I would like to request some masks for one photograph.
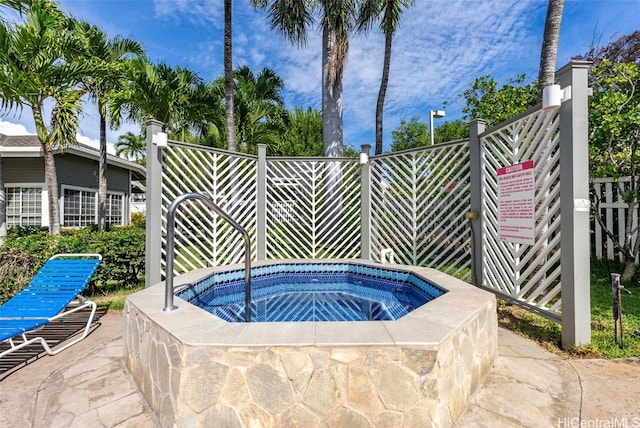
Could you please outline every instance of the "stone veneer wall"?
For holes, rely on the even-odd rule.
[[[127,301],[124,313],[125,358],[128,367],[163,427],[218,426],[249,427],[317,426],[338,427],[399,427],[450,426],[462,412],[469,398],[493,363],[497,354],[497,323],[495,301],[480,309],[475,317],[450,334],[437,346],[348,346],[326,347],[308,346],[246,347],[192,346],[182,343],[152,321],[133,304]]]

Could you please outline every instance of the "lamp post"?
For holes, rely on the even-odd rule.
[[[430,110],[429,114],[430,120],[430,141],[432,146],[434,143],[434,126],[433,121],[434,117],[436,118],[440,118],[445,117],[445,111],[443,110]]]

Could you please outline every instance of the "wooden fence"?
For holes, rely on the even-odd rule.
[[[624,202],[623,196],[627,192],[631,190],[632,184],[631,177],[621,177],[617,180],[610,178],[598,178],[594,180],[593,185],[595,193],[595,199],[600,201],[599,208],[602,218],[608,230],[612,231],[618,238],[621,245],[625,237],[626,220],[628,213],[628,204]],[[598,222],[594,218],[592,221],[592,232],[595,236],[594,237],[596,257],[600,259],[605,258],[612,260],[617,257],[622,261],[622,255],[615,251],[612,240],[608,238],[605,232]],[[638,234],[640,205],[637,202],[634,210],[631,230],[636,239],[640,239]],[[636,263],[640,263],[640,257],[636,257]]]

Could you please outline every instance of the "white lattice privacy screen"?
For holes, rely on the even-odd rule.
[[[252,260],[292,258],[369,258],[380,261],[381,250],[392,249],[396,263],[431,267],[462,278],[563,324],[563,345],[574,345],[590,342],[589,281],[589,230],[587,77],[588,63],[574,62],[559,70],[558,81],[572,96],[561,105],[544,110],[538,107],[487,132],[481,120],[470,123],[470,140],[435,145],[413,150],[358,159],[312,158],[267,158],[264,146],[260,147],[258,157],[172,142],[163,150],[152,145],[152,136],[162,130],[159,122],[149,121],[147,132],[147,285],[159,282],[164,265],[166,209],[181,193],[198,192],[210,198],[249,232]],[[243,252],[242,238],[228,225],[195,201],[179,210],[176,223],[175,274],[197,268],[242,262]],[[504,201],[500,201],[499,169],[524,162],[533,166],[533,179],[528,195],[530,234],[523,243],[498,236],[504,228]]]
[[[360,166],[356,160],[318,160],[276,159],[267,161],[266,188],[266,259],[301,258],[360,258]]]
[[[371,189],[371,208],[372,254],[376,260],[380,260],[380,250],[390,247],[393,251],[396,263],[432,267],[468,281],[471,281],[471,242],[470,225],[464,214],[469,210],[470,196],[469,181],[470,161],[468,140],[455,143],[437,145],[418,150],[383,156],[372,160]]]
[[[252,260],[257,258],[260,233],[264,233],[265,259],[304,258],[362,258],[362,228],[361,197],[363,182],[360,165],[357,159],[265,158],[266,172],[263,178],[257,173],[258,157],[240,156],[223,151],[171,142],[164,151],[162,207],[164,219],[169,204],[182,193],[195,192],[205,195],[226,211],[248,231],[252,241]],[[464,216],[469,206],[469,142],[462,141],[371,159],[371,180],[363,185],[370,186],[371,202],[367,209],[370,213],[370,252],[374,260],[380,260],[380,249],[391,248],[398,263],[433,267],[469,281],[471,277],[471,239],[469,223]],[[196,268],[241,263],[243,255],[243,247],[238,235],[224,221],[198,202],[189,202],[187,207],[178,211],[175,250],[175,274]],[[264,206],[259,205],[258,191],[264,186]],[[264,232],[259,229],[259,211],[265,220]],[[163,255],[166,243],[163,239]]]
[[[257,179],[255,158],[206,149],[200,146],[172,143],[164,152],[164,158],[162,188],[162,248],[164,256],[166,241],[166,217],[168,206],[179,196],[185,193],[196,192],[206,196],[223,209],[247,231],[252,239],[252,259],[256,254],[256,195]],[[188,271],[198,268],[239,263],[243,260],[243,242],[239,235],[222,219],[197,201],[190,201],[176,214],[175,267],[176,273]]]

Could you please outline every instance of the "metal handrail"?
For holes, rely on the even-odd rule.
[[[180,204],[188,200],[196,199],[201,201],[224,219],[243,236],[245,251],[245,322],[251,322],[251,266],[250,239],[248,234],[245,229],[234,220],[223,210],[210,199],[203,195],[196,193],[188,193],[180,196],[173,201],[168,208],[167,221],[166,273],[165,288],[165,306],[162,312],[170,312],[179,308],[173,304],[174,293],[173,280],[174,254],[175,226],[175,213]]]

